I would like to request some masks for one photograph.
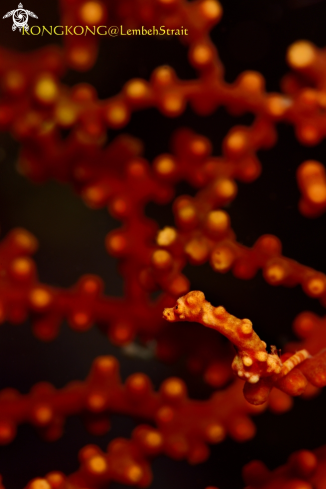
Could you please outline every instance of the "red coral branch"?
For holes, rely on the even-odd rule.
[[[325,350],[312,358],[305,348],[292,355],[280,358],[277,353],[276,347],[271,346],[271,354],[266,351],[266,345],[253,330],[251,321],[247,319],[241,320],[227,313],[223,306],[215,307],[206,301],[203,293],[199,291],[193,291],[178,299],[176,305],[172,308],[166,308],[163,313],[163,317],[170,322],[185,321],[199,322],[205,326],[216,330],[228,338],[236,346],[237,353],[232,364],[232,368],[238,377],[245,380],[244,395],[248,402],[257,405],[262,404],[266,401],[272,387],[276,386],[288,394],[293,395],[299,395],[303,393],[308,380],[317,387],[326,386],[326,377]]]
[[[282,93],[267,93],[263,76],[253,71],[242,72],[232,84],[223,80],[224,68],[208,33],[222,18],[223,7],[215,0],[171,0],[71,1],[62,0],[60,4],[62,24],[84,26],[89,22],[97,29],[108,23],[132,29],[149,29],[156,25],[165,25],[167,29],[184,28],[179,40],[188,47],[188,60],[197,73],[197,78],[182,81],[170,66],[156,67],[148,81],[138,77],[127,81],[115,96],[100,100],[93,86],[84,83],[69,87],[60,81],[70,67],[84,72],[93,66],[97,58],[98,40],[96,36],[64,36],[64,49],[48,47],[34,53],[19,54],[0,49],[0,129],[11,133],[21,145],[18,170],[35,182],[41,183],[51,178],[71,185],[89,207],[96,209],[106,206],[112,216],[122,222],[121,228],[109,232],[105,239],[106,251],[118,259],[124,282],[124,297],[104,296],[102,279],[92,275],[83,276],[72,289],[64,290],[39,282],[35,265],[31,257],[37,247],[37,240],[24,229],[13,230],[0,244],[0,320],[18,324],[32,314],[34,334],[44,340],[52,340],[58,333],[62,320],[66,318],[73,329],[83,332],[96,323],[116,345],[128,345],[137,335],[142,339],[157,338],[157,356],[171,361],[185,354],[191,372],[204,372],[205,379],[214,387],[223,387],[230,379],[230,349],[207,334],[192,333],[185,342],[185,329],[173,330],[162,321],[161,312],[168,321],[196,321],[223,334],[235,345],[237,352],[231,368],[245,382],[243,398],[239,379],[206,401],[188,400],[185,382],[175,377],[165,380],[157,394],[153,391],[149,378],[142,374],[133,374],[123,385],[119,379],[117,362],[111,357],[97,358],[87,381],[70,384],[58,391],[49,384],[37,384],[26,396],[9,389],[0,392],[0,443],[6,444],[14,438],[17,425],[23,422],[33,423],[47,440],[59,438],[66,416],[82,414],[91,433],[102,434],[109,428],[109,413],[121,413],[156,423],[156,428],[139,425],[130,441],[118,439],[110,444],[106,454],[94,446],[87,446],[80,453],[80,469],[69,477],[55,471],[28,484],[28,489],[68,489],[101,488],[113,481],[145,487],[151,483],[150,458],[160,453],[195,464],[208,458],[208,443],[219,443],[228,434],[238,442],[254,437],[255,427],[248,415],[261,412],[268,397],[270,409],[278,414],[291,408],[293,396],[303,394],[309,382],[318,389],[326,384],[326,349],[324,321],[306,312],[297,318],[294,328],[302,340],[299,344],[288,344],[288,352],[280,357],[274,346],[269,353],[248,319],[241,320],[208,303],[202,292],[191,292],[177,300],[175,308],[170,308],[177,297],[190,291],[191,283],[183,273],[187,263],[201,265],[208,261],[215,272],[225,273],[231,269],[237,278],[250,279],[261,269],[268,284],[290,286],[300,284],[306,294],[326,304],[326,275],[282,255],[281,241],[273,235],[263,235],[250,249],[237,241],[229,215],[222,209],[237,197],[237,181],[248,183],[258,178],[262,169],[256,153],[274,146],[277,139],[276,126],[280,121],[293,124],[298,141],[307,146],[319,143],[326,134],[325,97],[326,51],[302,40],[290,45],[287,54],[287,62],[292,71],[282,79]],[[251,126],[234,126],[224,137],[221,156],[213,156],[212,145],[209,139],[186,128],[176,130],[171,141],[171,152],[157,155],[152,164],[144,158],[142,142],[128,135],[120,135],[107,144],[107,131],[119,130],[127,126],[134,112],[153,107],[167,117],[176,118],[184,113],[188,104],[197,115],[206,116],[223,106],[236,115],[249,112],[256,116]],[[324,448],[313,453],[304,451],[292,456],[288,465],[272,473],[256,461],[244,470],[244,478],[251,487],[274,487],[309,488],[324,482]],[[302,196],[298,209],[306,216],[315,218],[326,209],[326,172],[320,163],[309,159],[298,168],[297,177]],[[145,217],[145,207],[149,201],[163,204],[172,203],[176,226],[159,229],[157,223]],[[176,184],[184,180],[197,189],[194,196],[182,195],[175,198]],[[62,139],[61,130],[69,130],[68,138]],[[154,302],[150,295],[157,291],[161,293]]]
[[[259,461],[253,461],[246,465],[243,470],[243,477],[248,489],[260,488],[272,489],[277,487],[282,489],[299,488],[309,489],[313,487],[322,487],[325,480],[325,466],[326,446],[318,448],[316,451],[301,450],[292,454],[289,459],[286,465],[278,468],[272,472],[268,470],[265,464]]]
[[[96,434],[104,434],[109,428],[108,418],[110,413],[120,413],[155,422],[162,439],[161,451],[176,459],[186,458],[192,463],[198,463],[208,457],[207,443],[217,443],[222,441],[227,434],[238,441],[244,441],[253,437],[255,433],[255,427],[248,415],[261,412],[264,408],[258,408],[250,405],[242,398],[240,383],[236,382],[222,392],[214,394],[209,401],[188,400],[186,384],[178,378],[171,378],[164,381],[158,393],[154,392],[149,378],[143,374],[132,374],[122,386],[119,376],[117,361],[112,357],[98,357],[86,381],[69,383],[63,390],[56,390],[48,383],[36,384],[30,393],[24,396],[11,389],[0,392],[0,443],[7,444],[14,438],[17,425],[24,422],[30,422],[38,428],[45,439],[54,440],[61,436],[65,418],[75,414],[82,414],[90,431]],[[199,424],[195,419],[202,419]]]

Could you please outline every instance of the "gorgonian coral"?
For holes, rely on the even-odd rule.
[[[257,431],[250,415],[262,413],[267,406],[275,413],[286,413],[293,405],[292,396],[313,397],[326,382],[325,321],[307,310],[296,317],[293,328],[302,341],[290,341],[290,333],[276,334],[271,350],[265,344],[274,331],[266,325],[259,325],[259,337],[250,319],[238,319],[242,292],[231,290],[229,300],[223,296],[219,274],[224,274],[226,286],[230,288],[230,271],[236,278],[255,281],[259,272],[268,285],[291,287],[300,285],[306,295],[326,305],[326,274],[283,253],[281,241],[269,229],[251,239],[237,238],[231,222],[238,220],[233,205],[246,192],[244,183],[254,185],[261,173],[262,149],[272,151],[284,122],[293,126],[298,141],[312,152],[300,159],[297,172],[299,210],[305,218],[321,218],[326,206],[324,168],[312,148],[325,138],[325,51],[309,41],[299,40],[290,45],[285,56],[291,71],[283,77],[280,92],[266,90],[264,76],[254,70],[243,71],[230,83],[219,55],[219,43],[209,36],[212,28],[222,20],[223,6],[215,0],[173,0],[61,1],[60,26],[94,26],[84,37],[67,31],[62,46],[46,46],[34,52],[0,51],[1,94],[0,103],[0,128],[19,142],[18,170],[23,177],[41,185],[53,179],[71,188],[92,210],[106,209],[121,225],[102,236],[107,253],[117,259],[124,289],[121,297],[106,292],[107,281],[92,272],[81,276],[74,286],[66,287],[40,278],[33,256],[38,250],[37,238],[24,228],[10,226],[0,245],[0,318],[16,325],[30,318],[35,336],[42,341],[54,341],[65,320],[74,331],[88,332],[95,323],[113,344],[132,354],[149,356],[154,348],[158,358],[169,363],[181,359],[193,375],[201,374],[213,391],[204,400],[188,397],[186,382],[175,373],[155,389],[148,375],[135,373],[121,381],[117,361],[111,354],[97,357],[86,379],[55,388],[51,383],[39,382],[26,395],[10,388],[0,391],[0,444],[15,443],[17,425],[32,424],[48,442],[62,437],[65,419],[81,414],[91,435],[106,438],[111,414],[125,414],[147,423],[135,427],[130,438],[113,439],[106,450],[92,442],[79,451],[80,466],[70,473],[42,471],[27,485],[28,489],[70,489],[101,488],[113,481],[146,488],[152,481],[151,458],[164,454],[195,465],[208,459],[210,444],[223,442],[227,435],[240,443],[252,439]],[[130,29],[133,33],[128,42],[156,27],[182,32],[178,39],[187,51],[192,76],[181,77],[177,67],[157,66],[147,78],[140,75],[128,80],[112,95],[100,98],[93,84],[82,82],[92,69],[107,70],[98,47],[113,40],[97,29],[120,25],[120,34]],[[254,461],[244,468],[244,481],[252,487],[322,488],[325,483],[324,447],[310,452],[308,448],[292,455],[287,465],[271,473],[260,463]],[[150,159],[132,121],[142,112],[145,134],[151,130],[150,108],[162,114],[157,126],[161,140],[166,119],[172,127],[170,149],[155,149]],[[188,121],[211,119],[223,107],[235,117],[252,113],[251,126],[244,115],[242,125],[224,128],[220,157],[209,125],[201,132]],[[201,323],[216,331],[163,321],[162,311],[169,322],[189,321]],[[260,307],[257,289],[265,287],[260,281],[250,302],[254,311]],[[17,34],[31,47],[33,32]],[[204,280],[193,274],[190,264],[204,271]],[[213,307],[201,292],[188,290],[202,288],[218,307]],[[252,212],[244,212],[248,228],[252,230]],[[80,83],[71,83],[70,75],[78,73]],[[174,213],[174,224],[166,210],[168,206]],[[230,339],[236,350],[221,337],[220,333]],[[168,46],[168,35],[159,41]],[[60,265],[58,274],[64,273],[65,265]],[[264,310],[263,323],[270,319]]]

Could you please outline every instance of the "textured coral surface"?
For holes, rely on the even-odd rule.
[[[99,489],[107,487],[208,488],[324,489],[326,485],[325,429],[326,341],[324,309],[326,304],[325,245],[326,178],[325,174],[326,98],[326,2],[229,0],[222,5],[215,0],[63,0],[46,5],[33,0],[24,7],[37,14],[38,20],[30,16],[29,25],[113,26],[136,30],[133,36],[38,36],[12,30],[12,16],[4,18],[0,35],[0,231],[0,471],[3,487],[37,489]],[[165,29],[187,29],[187,36],[144,36],[136,33],[165,25]],[[16,7],[5,0],[2,15]]]

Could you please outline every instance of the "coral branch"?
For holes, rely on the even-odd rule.
[[[302,193],[302,198],[299,204],[299,208],[302,214],[308,217],[314,217],[320,215],[326,209],[326,174],[324,166],[320,163],[316,161],[310,161],[310,160],[301,164],[297,171],[297,178],[300,189]]]
[[[54,440],[61,436],[65,417],[77,414],[82,414],[90,431],[96,434],[104,434],[109,428],[108,418],[110,413],[120,413],[155,422],[162,439],[162,452],[176,459],[186,458],[192,463],[198,463],[208,457],[207,443],[220,443],[228,433],[238,441],[244,441],[253,437],[255,433],[255,427],[247,415],[261,412],[265,408],[252,406],[243,399],[240,383],[236,382],[224,391],[214,394],[211,399],[204,401],[188,400],[185,383],[177,378],[171,378],[164,381],[158,393],[154,392],[149,378],[143,374],[133,374],[122,385],[119,377],[117,361],[112,357],[99,357],[94,363],[91,373],[85,382],[73,382],[61,390],[55,390],[49,383],[36,384],[30,394],[23,396],[10,389],[0,392],[0,444],[7,444],[15,437],[17,424],[29,422],[36,426],[45,439]],[[195,420],[199,418],[202,420],[199,425]]]
[[[324,446],[313,451],[301,450],[294,453],[290,456],[287,464],[277,468],[272,473],[261,461],[252,461],[243,468],[243,478],[248,489],[272,489],[281,487],[288,488],[296,488],[309,489],[313,487],[322,487],[325,480],[326,447]]]
[[[302,394],[307,383],[303,374],[316,380],[316,373],[311,373],[313,369],[312,364],[317,361],[323,372],[326,372],[326,364],[319,362],[316,357],[307,361],[311,356],[306,350],[302,350],[289,357],[283,362],[277,353],[276,347],[271,347],[271,353],[267,353],[265,344],[253,330],[251,321],[247,319],[240,320],[226,312],[222,306],[215,307],[206,301],[203,293],[199,291],[192,291],[183,297],[179,298],[175,306],[164,310],[163,317],[170,322],[187,321],[199,322],[205,326],[217,330],[231,341],[236,348],[237,354],[232,363],[232,368],[239,378],[245,380],[244,393],[247,400],[253,404],[261,404],[265,402],[271,389],[275,386],[292,395]],[[302,364],[301,374],[294,369]]]

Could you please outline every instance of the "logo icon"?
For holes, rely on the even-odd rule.
[[[27,23],[28,21],[29,16],[36,18],[38,18],[34,13],[28,10],[23,9],[23,4],[19,2],[18,9],[7,12],[3,17],[3,19],[7,18],[11,16],[12,16],[13,21],[12,30],[14,31],[18,28],[20,32],[23,27],[27,32],[29,29],[29,27]]]

